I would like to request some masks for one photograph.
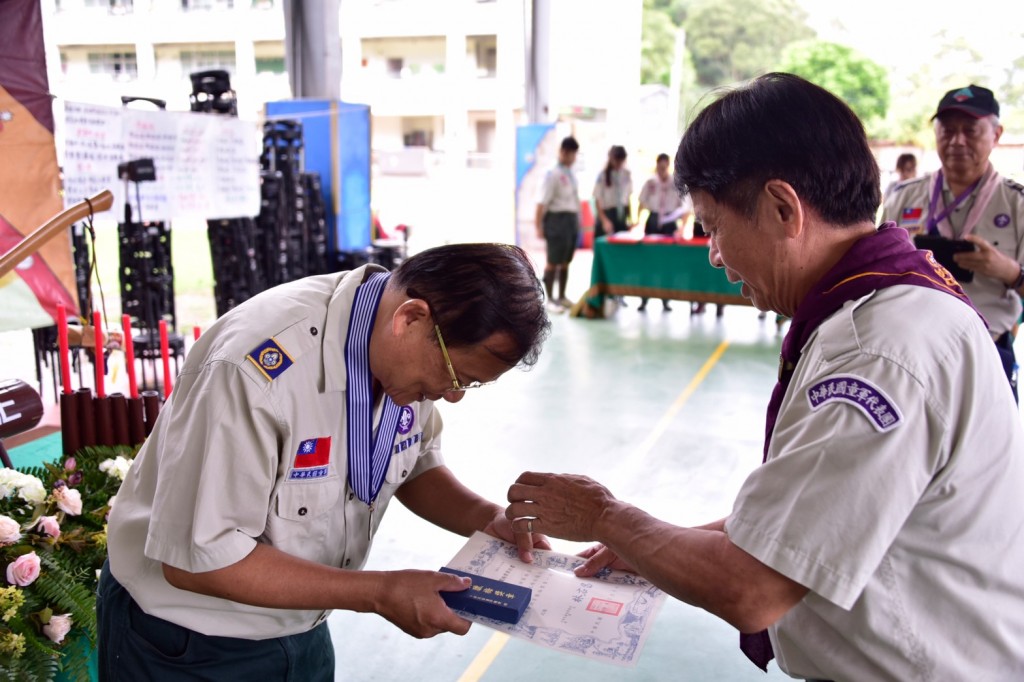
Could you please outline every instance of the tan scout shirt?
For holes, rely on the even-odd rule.
[[[566,212],[577,213],[580,209],[580,202],[576,177],[571,168],[559,164],[554,168],[548,171],[544,178],[538,203],[544,205],[546,212]]]
[[[971,232],[993,244],[995,248],[1019,263],[1024,263],[1024,187],[1010,179],[1001,178]],[[996,279],[975,275],[972,282],[962,285],[975,307],[983,314],[992,332],[999,334],[1011,330],[1021,315],[1021,297]],[[892,221],[914,233],[927,230],[931,191],[936,177],[931,173],[898,185],[884,203],[883,220]],[[973,198],[967,198],[939,227],[944,235],[956,238],[963,237],[964,223],[973,206]],[[955,200],[944,181],[941,199],[937,203],[936,211],[940,211]]]
[[[765,462],[746,479],[725,527],[732,543],[811,591],[768,630],[780,668],[794,678],[879,681],[1024,680],[1024,517],[1019,500],[1024,486],[1024,432],[1000,362],[976,313],[949,295],[916,286],[893,286],[848,304],[823,323],[806,344],[782,403]]]
[[[347,485],[346,376],[344,349],[355,290],[378,266],[366,266],[355,271],[307,278],[263,293],[228,313],[205,333],[190,352],[172,395],[118,494],[108,529],[111,571],[146,612],[205,634],[262,639],[305,632],[324,620],[329,612],[262,608],[176,589],[164,581],[161,562],[194,573],[224,568],[246,557],[260,541],[290,554],[331,566],[357,570],[364,565],[373,535],[390,500],[400,485],[443,462],[438,445],[442,422],[430,401],[412,404],[401,420],[385,482],[372,513]],[[247,355],[271,336],[293,363],[271,380]],[[328,466],[322,476],[311,478],[290,477],[299,453],[312,439]],[[380,420],[380,407],[374,415],[374,430]]]

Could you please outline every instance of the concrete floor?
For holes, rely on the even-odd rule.
[[[765,408],[774,382],[781,336],[771,320],[759,321],[753,308],[728,307],[720,320],[712,312],[691,318],[682,302],[669,314],[655,301],[645,315],[636,311],[637,299],[609,320],[593,321],[555,316],[552,335],[536,368],[508,373],[497,385],[473,392],[457,405],[443,405],[446,462],[469,486],[495,501],[503,500],[508,486],[524,470],[583,473],[605,483],[616,494],[673,523],[693,525],[724,517],[746,474],[760,462]],[[628,669],[585,660],[505,637],[476,624],[465,638],[448,635],[426,640],[412,639],[377,616],[337,612],[328,620],[336,646],[339,680],[425,680],[500,682],[506,680],[742,680],[789,679],[773,665],[767,678],[741,655],[735,629],[707,613],[670,599],[661,612],[636,668]],[[463,539],[430,526],[397,504],[389,510],[371,554],[368,569],[437,568],[461,548]],[[574,552],[586,546],[559,542],[555,549]],[[717,350],[720,359],[708,367]]]

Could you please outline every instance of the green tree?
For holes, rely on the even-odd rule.
[[[674,54],[676,25],[667,10],[656,6],[655,0],[645,0],[642,18],[641,63],[641,83],[669,85],[671,67]]]
[[[795,0],[693,0],[693,3],[676,6],[685,17],[684,25],[687,35],[687,44],[697,73],[698,83],[707,88],[746,80],[771,70],[778,62],[784,47],[794,41],[812,38],[816,34],[806,23],[807,14]]]
[[[778,69],[798,75],[828,90],[846,102],[868,128],[881,122],[886,116],[889,105],[890,91],[887,73],[883,67],[847,46],[818,40],[809,40],[792,43],[786,47],[780,60]]]

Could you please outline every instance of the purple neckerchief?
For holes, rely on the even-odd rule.
[[[820,324],[840,309],[844,304],[885,288],[900,285],[921,286],[950,294],[974,309],[969,299],[955,279],[929,252],[916,249],[907,231],[896,226],[895,222],[886,222],[876,232],[857,241],[810,291],[797,308],[781,348],[779,379],[773,391],[767,411],[763,461],[767,460],[771,438],[787,388],[803,348]],[[749,659],[765,671],[774,654],[766,629],[756,634],[740,634],[740,647]]]

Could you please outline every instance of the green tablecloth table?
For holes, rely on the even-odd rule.
[[[671,241],[667,240],[609,240],[606,236],[595,240],[590,288],[572,309],[572,314],[595,318],[603,316],[603,300],[606,295],[647,297],[721,304],[750,305],[750,301],[742,296],[740,283],[730,283],[723,269],[714,268],[709,261],[709,248],[706,240]]]

